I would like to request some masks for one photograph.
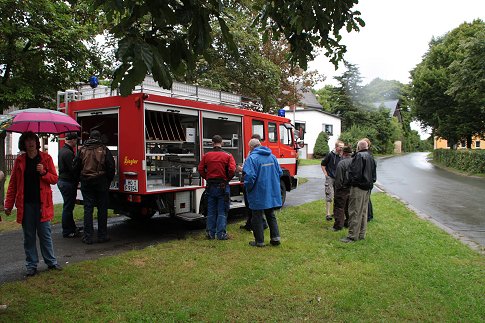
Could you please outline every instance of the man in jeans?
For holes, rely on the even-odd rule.
[[[230,189],[229,182],[235,174],[236,164],[233,156],[222,150],[222,136],[216,135],[212,137],[213,149],[204,154],[198,166],[198,170],[202,178],[206,179],[206,189],[208,197],[208,209],[206,230],[208,239],[213,239],[217,237],[218,240],[225,240],[229,239],[226,230],[228,212],[230,200]]]
[[[276,158],[268,147],[261,146],[259,139],[250,139],[249,144],[250,154],[244,163],[243,170],[245,174],[244,180],[244,184],[248,197],[249,207],[252,211],[252,225],[255,241],[251,241],[249,244],[256,247],[264,247],[264,230],[263,217],[265,214],[270,231],[270,244],[274,246],[280,245],[280,234],[276,218],[274,212],[274,208],[281,207],[282,205],[280,186],[280,176],[283,174],[281,168]]]
[[[351,158],[352,150],[350,146],[344,146],[343,148],[341,161],[337,165],[334,188],[335,192],[334,205],[334,215],[335,221],[332,230],[337,231],[342,230],[344,226],[348,227],[348,203],[350,191],[350,185],[348,177],[348,169],[352,160]]]
[[[110,240],[107,234],[107,212],[109,196],[109,190],[110,184],[114,177],[115,171],[115,162],[113,156],[108,148],[101,142],[101,133],[97,130],[92,130],[89,138],[79,150],[78,154],[75,159],[73,167],[76,173],[80,175],[81,189],[84,205],[84,233],[82,242],[88,244],[92,244],[94,231],[93,226],[93,215],[94,207],[97,206],[98,214],[98,243],[106,242]]]
[[[77,183],[78,181],[73,171],[74,149],[76,145],[78,136],[76,133],[68,133],[65,137],[65,143],[63,147],[59,152],[58,158],[59,178],[57,185],[62,195],[64,203],[63,202],[62,221],[62,234],[64,238],[73,238],[79,236],[82,227],[77,228],[73,217],[73,210],[74,210],[77,192]]]

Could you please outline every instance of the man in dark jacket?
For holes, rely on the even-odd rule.
[[[71,238],[79,236],[79,234],[82,228],[77,228],[73,218],[73,210],[74,210],[77,192],[77,177],[74,173],[73,169],[74,151],[74,147],[76,146],[78,135],[75,133],[68,133],[65,137],[65,143],[63,147],[59,152],[58,157],[59,178],[57,184],[63,198],[62,225],[62,234],[64,238]]]
[[[227,219],[230,200],[230,189],[229,182],[235,174],[236,164],[233,156],[222,150],[222,137],[216,134],[212,139],[213,145],[213,149],[204,154],[198,166],[198,170],[202,178],[206,179],[206,190],[208,198],[207,224],[206,228],[207,238],[210,239],[227,240],[228,236],[226,231]]]
[[[280,234],[276,218],[274,212],[274,208],[281,207],[282,203],[280,185],[280,177],[282,174],[282,170],[276,158],[268,147],[261,146],[259,139],[251,139],[249,142],[250,154],[244,163],[243,170],[245,174],[244,183],[248,198],[249,206],[252,212],[252,227],[255,240],[249,243],[251,246],[264,247],[264,237],[263,214],[265,215],[270,231],[270,244],[274,246],[280,245]]]
[[[341,155],[344,144],[341,140],[337,140],[335,144],[335,149],[327,154],[321,162],[321,167],[323,172],[325,176],[325,189],[326,211],[326,220],[331,221],[333,217],[331,210],[331,204],[334,198],[334,188],[335,174],[337,166],[341,158]]]
[[[349,207],[349,232],[346,238],[341,239],[341,241],[346,243],[355,241],[365,239],[367,224],[367,218],[368,204],[371,191],[376,180],[376,165],[374,159],[368,150],[368,143],[364,140],[359,140],[357,147],[357,152],[352,159],[349,169],[349,176],[351,188],[350,190]]]
[[[337,231],[342,230],[344,226],[348,226],[348,203],[350,192],[350,185],[349,181],[348,172],[349,167],[352,160],[351,158],[352,150],[350,146],[344,146],[342,153],[342,158],[337,166],[335,178],[335,188],[334,211],[334,215],[335,221],[333,227],[333,231]]]
[[[97,130],[91,131],[89,139],[85,141],[84,145],[80,148],[73,165],[76,173],[80,175],[81,189],[84,206],[84,233],[82,242],[89,244],[93,244],[93,211],[95,206],[97,206],[98,214],[98,242],[101,243],[109,241],[107,233],[107,212],[109,196],[109,188],[115,174],[115,161],[111,152],[101,141],[101,133]]]

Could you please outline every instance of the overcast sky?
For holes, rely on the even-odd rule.
[[[428,44],[432,37],[441,36],[457,27],[464,22],[470,22],[478,18],[485,20],[485,0],[361,0],[356,7],[361,13],[366,25],[360,32],[343,33],[343,42],[347,47],[346,60],[353,64],[358,65],[364,85],[378,77],[385,80],[397,80],[403,83],[409,83],[409,73],[421,60],[428,48]],[[335,71],[333,65],[329,63],[326,57],[322,55],[309,65],[310,69],[318,71],[327,77],[326,81],[315,87],[319,88],[326,84],[337,85],[332,76],[342,75],[342,70]]]

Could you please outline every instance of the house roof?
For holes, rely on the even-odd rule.
[[[389,100],[387,101],[380,101],[374,102],[372,103],[374,107],[378,109],[378,108],[382,106],[388,110],[390,111],[390,115],[393,116],[395,116],[396,112],[396,110],[399,106],[399,100]]]
[[[300,100],[300,104],[304,107],[319,109],[323,109],[322,105],[318,102],[317,98],[311,90],[303,91],[303,87],[300,83],[298,86],[298,92],[303,96]]]

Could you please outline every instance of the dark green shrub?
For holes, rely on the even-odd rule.
[[[346,131],[341,133],[339,139],[344,142],[345,145],[351,146],[353,150],[356,150],[357,144],[360,139],[364,138],[368,138],[371,142],[372,147],[372,151],[376,153],[381,153],[380,148],[377,141],[377,131],[373,128],[357,125],[353,125]]]
[[[460,150],[442,149],[438,149],[433,151],[433,161],[441,165],[459,170],[467,173],[478,174],[485,174],[485,150],[472,150],[464,149]]]
[[[330,150],[328,144],[329,137],[327,133],[322,131],[323,132],[320,132],[316,140],[314,149],[313,154],[313,158],[316,159],[320,159],[324,157]]]

